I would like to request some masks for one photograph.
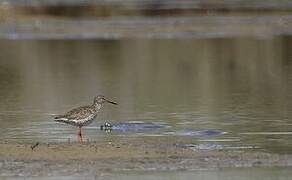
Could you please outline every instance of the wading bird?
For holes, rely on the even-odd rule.
[[[78,133],[77,131],[78,139],[79,141],[82,140],[81,128],[84,126],[88,125],[93,122],[93,121],[97,115],[97,114],[102,107],[103,104],[107,102],[108,103],[114,104],[117,105],[117,103],[109,100],[107,99],[102,95],[99,95],[94,98],[94,101],[92,105],[78,107],[71,110],[66,113],[67,114],[56,116],[54,119],[55,121],[64,123],[72,125],[78,127]]]

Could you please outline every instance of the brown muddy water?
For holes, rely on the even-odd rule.
[[[183,179],[206,180],[231,180],[235,179],[242,180],[257,180],[264,177],[268,180],[289,180],[291,175],[291,169],[287,168],[239,168],[235,169],[217,170],[210,171],[212,170],[191,171],[187,172],[166,171],[146,172],[142,171],[126,172],[125,171],[112,173],[105,173],[97,174],[94,176],[60,176],[56,179],[64,180],[81,180],[79,179],[94,180],[98,179],[105,180],[114,179],[125,180],[133,180],[137,179],[148,180],[154,180],[159,179],[163,180],[176,179]],[[28,177],[27,180],[51,180],[57,177]],[[19,180],[24,178],[17,177],[11,178],[0,177],[1,180],[5,180],[9,179],[14,180]]]
[[[177,138],[187,138],[192,139],[194,144],[207,144],[239,148],[258,148],[268,151],[290,153],[292,146],[290,139],[292,135],[290,118],[292,114],[291,107],[292,100],[290,91],[292,87],[291,60],[291,37],[276,37],[266,40],[247,38],[193,39],[156,40],[142,39],[132,40],[34,41],[0,41],[1,53],[0,69],[1,99],[0,108],[1,124],[0,137],[2,142],[39,142],[48,143],[74,141],[76,140],[74,127],[54,122],[52,118],[53,114],[61,114],[74,107],[82,105],[91,104],[95,95],[103,94],[109,98],[118,102],[118,106],[106,105],[95,121],[88,127],[84,128],[84,139],[91,141],[105,141],[110,138],[121,139],[133,139],[137,137],[158,136],[170,136],[175,144]],[[132,122],[160,123],[164,127],[150,131],[113,131],[109,134],[98,129],[104,122],[119,123]],[[187,133],[200,130],[215,130],[223,133],[213,135],[204,135],[193,133]]]
[[[267,168],[260,169],[256,168],[250,169],[252,168],[246,168],[244,169],[227,169],[223,171],[218,170],[216,171],[212,171],[204,170],[206,171],[184,172],[174,172],[170,173],[166,172],[148,173],[146,172],[126,173],[128,172],[117,173],[111,176],[106,174],[102,175],[105,177],[112,177],[123,180],[124,179],[148,179],[146,180],[157,179],[165,180],[172,179],[191,179],[212,180],[216,180],[220,179],[231,180],[235,179],[242,180],[255,180],[259,179],[263,177],[268,180],[275,180],[273,179],[282,180],[288,180],[291,173],[290,174],[291,169],[287,169]]]

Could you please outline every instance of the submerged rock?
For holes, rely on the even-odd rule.
[[[158,123],[146,122],[122,122],[114,124],[106,123],[100,127],[101,130],[110,131],[114,130],[119,131],[146,131],[158,129],[165,127],[164,125]]]

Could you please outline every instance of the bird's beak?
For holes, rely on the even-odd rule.
[[[116,105],[119,105],[117,103],[106,99],[105,98],[106,102]]]

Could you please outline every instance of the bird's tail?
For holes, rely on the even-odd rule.
[[[61,115],[60,115],[58,115],[53,118],[55,119],[61,119],[65,117]]]
[[[54,121],[59,122],[66,122],[64,123],[68,122],[68,119],[61,115],[62,116],[58,116],[54,117]]]

